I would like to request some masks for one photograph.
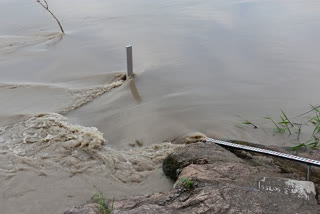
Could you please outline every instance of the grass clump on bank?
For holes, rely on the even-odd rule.
[[[193,181],[187,178],[181,178],[179,182],[186,190],[190,190],[194,186]]]
[[[100,205],[100,209],[106,214],[110,214],[113,209],[114,201],[114,197],[111,202],[111,207],[108,207],[108,200],[107,200],[105,195],[101,190],[97,189],[96,190],[97,192],[91,197],[91,201]]]

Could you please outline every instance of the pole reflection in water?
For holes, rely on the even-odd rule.
[[[133,77],[130,81],[129,79],[130,83],[129,84],[132,95],[136,101],[137,103],[141,103],[142,100],[140,95],[136,87],[135,80]]]

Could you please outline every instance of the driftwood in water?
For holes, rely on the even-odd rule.
[[[37,1],[43,8],[49,12],[56,21],[58,24],[62,33],[64,33],[63,27],[62,26],[59,20],[58,19],[52,12],[49,8],[48,4],[46,0],[43,0],[43,3],[42,0],[37,0]]]

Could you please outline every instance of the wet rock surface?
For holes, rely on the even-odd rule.
[[[116,202],[115,205],[115,209],[112,213],[116,214],[133,213],[149,214],[150,213],[215,213],[241,213],[245,214],[252,213],[304,213],[308,214],[317,213],[320,211],[317,205],[309,205],[303,200],[295,198],[288,198],[280,196],[272,196],[266,192],[261,192],[255,189],[231,185],[218,184],[211,186],[196,188],[194,190],[184,191],[177,190],[166,193],[159,193],[149,196],[143,196],[133,197],[129,199]]]
[[[296,213],[309,214],[320,213],[320,204],[317,200],[317,190],[319,186],[319,170],[314,167],[312,169],[311,182],[305,182],[306,170],[306,165],[256,153],[230,149],[222,147],[218,145],[199,142],[189,145],[169,155],[163,162],[163,170],[167,176],[176,181],[173,190],[165,193],[157,193],[149,195],[131,197],[127,199],[119,200],[114,202],[114,207],[113,214],[136,213],[142,214],[155,213],[244,213],[291,213]],[[319,159],[319,155],[312,153],[312,158]],[[280,148],[270,148],[283,152],[288,152]],[[306,152],[302,154],[307,158],[310,153]]]
[[[201,165],[214,163],[217,164],[223,162],[227,160],[231,161],[235,163],[239,163],[243,161],[234,154],[219,146],[214,144],[198,143],[194,143],[186,147],[186,149],[183,149],[178,152],[170,154],[163,162],[163,170],[166,175],[172,179],[176,180],[180,171],[184,168],[191,164]],[[212,153],[214,150],[214,154]]]

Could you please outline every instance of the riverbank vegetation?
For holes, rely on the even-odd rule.
[[[109,203],[105,195],[101,190],[97,189],[96,193],[91,197],[91,201],[100,205],[100,209],[106,214],[108,214],[112,212],[113,208],[114,201],[115,199],[113,198]],[[110,207],[109,205],[110,203]]]
[[[296,152],[301,149],[308,149],[306,148],[318,149],[320,140],[320,109],[319,111],[320,106],[315,106],[311,105],[311,110],[310,110],[291,119],[287,115],[282,109],[281,114],[279,120],[274,119],[269,116],[263,118],[269,121],[273,124],[274,128],[274,132],[278,134],[283,134],[287,133],[287,134],[291,135],[295,134],[300,143],[300,137],[302,133],[303,128],[307,126],[312,128],[312,134],[309,136],[307,141],[303,142],[296,146],[289,148],[289,150]],[[246,120],[242,124],[251,125],[255,128],[259,128],[250,121]],[[307,117],[301,120],[301,116],[305,115],[310,113],[314,113],[311,117]]]

